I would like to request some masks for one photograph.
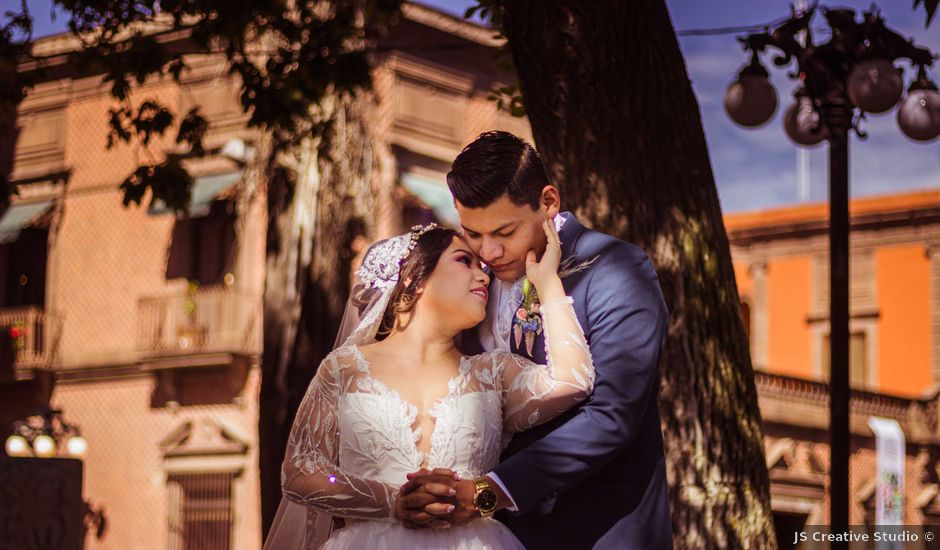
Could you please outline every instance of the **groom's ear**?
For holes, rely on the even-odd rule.
[[[553,219],[560,211],[560,194],[557,188],[552,185],[546,185],[542,190],[540,198],[540,205],[545,208],[546,215]]]

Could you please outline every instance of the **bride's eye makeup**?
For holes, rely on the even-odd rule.
[[[468,266],[468,267],[472,267],[476,261],[476,257],[468,251],[464,249],[459,249],[454,251],[455,261],[462,263]]]

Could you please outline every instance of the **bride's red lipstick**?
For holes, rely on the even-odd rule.
[[[485,301],[488,301],[488,290],[486,287],[482,286],[472,290],[471,293],[477,294],[482,296]]]

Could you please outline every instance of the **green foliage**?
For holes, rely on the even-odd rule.
[[[402,0],[257,1],[253,0],[53,0],[69,16],[68,29],[81,40],[81,47],[70,55],[69,64],[79,74],[102,74],[116,103],[107,113],[109,125],[108,148],[118,143],[133,143],[145,148],[177,123],[178,115],[151,98],[135,106],[131,101],[133,87],[156,77],[169,77],[179,83],[187,70],[185,54],[217,52],[225,56],[229,73],[241,77],[242,87],[239,96],[243,110],[249,114],[248,126],[271,132],[276,150],[312,134],[321,134],[329,125],[318,108],[322,100],[332,94],[353,94],[371,86],[368,44],[400,10]],[[206,155],[202,141],[209,124],[196,108],[189,111],[179,122],[175,141],[189,149],[162,162],[140,167],[122,183],[125,204],[139,203],[149,188],[154,198],[179,211],[188,201],[192,180],[180,162],[182,158]],[[0,113],[12,113],[42,74],[43,59],[31,56],[32,18],[24,1],[19,12],[8,13],[9,23],[0,30],[0,80],[11,83],[0,89]],[[0,209],[5,193],[13,192],[0,166]],[[16,70],[23,61],[36,61],[40,69],[29,71]]]
[[[522,96],[518,83],[511,85],[494,88],[490,93],[488,99],[496,102],[498,108],[508,110],[513,117],[524,117],[526,114]]]
[[[925,28],[929,27],[936,13],[940,0],[914,0],[913,9],[915,10],[922,4],[923,4],[926,14]]]

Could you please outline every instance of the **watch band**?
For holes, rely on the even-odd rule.
[[[489,480],[485,477],[481,477],[474,480],[475,489],[473,502],[475,506],[480,513],[482,517],[487,518],[492,517],[496,510],[498,502],[498,497]]]

